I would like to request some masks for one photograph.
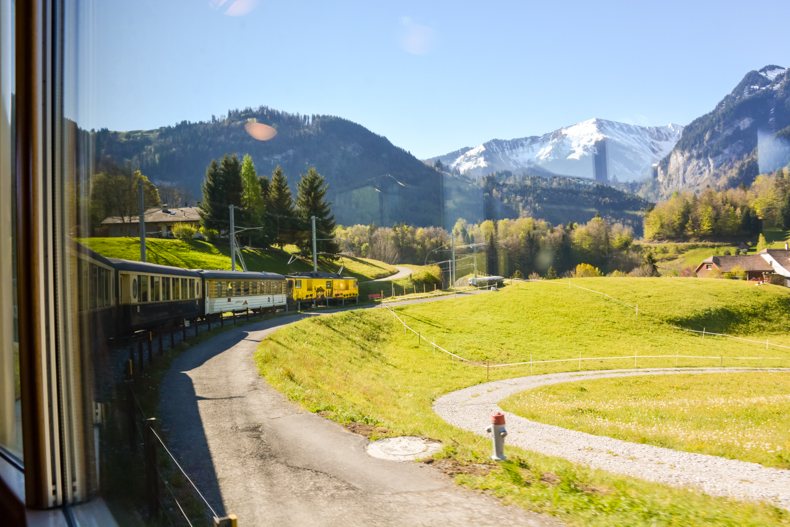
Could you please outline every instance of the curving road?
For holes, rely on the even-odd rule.
[[[409,277],[413,272],[413,270],[407,267],[394,265],[397,270],[397,273],[381,278],[370,281],[376,282],[389,281],[399,280],[400,279]]]
[[[252,356],[261,340],[282,326],[312,315],[300,313],[227,331],[197,345],[176,358],[161,383],[159,413],[169,445],[219,514],[234,513],[239,517],[239,526],[402,526],[406,525],[439,526],[535,526],[560,525],[556,520],[502,504],[494,498],[456,486],[451,479],[433,467],[417,463],[400,463],[371,458],[365,453],[366,439],[294,405],[259,376]]]
[[[763,467],[758,464],[640,444],[594,435],[536,422],[509,413],[507,417],[508,443],[530,450],[584,464],[612,472],[676,486],[695,487],[709,494],[749,500],[768,501],[790,510],[790,470]],[[447,394],[435,401],[434,410],[449,423],[484,436],[482,424],[489,421],[491,413],[501,410],[497,404],[504,398],[523,391],[552,384],[594,379],[630,376],[751,371],[755,370],[726,368],[678,369],[663,369],[575,372],[524,377],[486,383]]]

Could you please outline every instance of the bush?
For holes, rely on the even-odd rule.
[[[529,280],[538,280],[542,279],[541,275],[540,274],[536,272],[533,272],[528,275]]]
[[[210,229],[203,227],[200,228],[200,233],[208,242],[212,243],[216,243],[219,239],[220,235],[218,230],[214,229]]]
[[[624,277],[628,276],[628,274],[622,271],[618,270],[615,270],[610,273],[606,276],[613,277]]]
[[[576,266],[574,271],[573,276],[577,278],[590,277],[598,277],[602,276],[600,269],[590,264],[585,263],[581,263]]]
[[[173,236],[178,239],[184,241],[188,241],[192,240],[197,232],[197,230],[194,226],[188,225],[176,225],[172,230]]]

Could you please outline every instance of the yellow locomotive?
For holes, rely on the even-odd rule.
[[[342,276],[338,274],[318,271],[319,272],[305,272],[295,273],[287,276],[289,293],[293,302],[312,302],[356,300],[359,294],[357,278]]]

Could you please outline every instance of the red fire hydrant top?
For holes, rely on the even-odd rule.
[[[505,418],[504,414],[500,412],[495,412],[497,413],[492,414],[491,419],[492,424],[497,425],[505,425]]]

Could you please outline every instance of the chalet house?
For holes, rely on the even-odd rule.
[[[697,277],[718,277],[725,273],[731,273],[739,270],[745,272],[747,280],[767,280],[790,287],[790,249],[786,243],[784,250],[766,249],[755,255],[723,256],[711,256],[698,265],[695,271]]]
[[[164,237],[172,237],[173,228],[180,225],[187,225],[198,229],[200,222],[199,207],[192,207],[170,208],[165,206],[148,209],[144,212],[144,219],[147,236]],[[129,236],[135,237],[139,235],[139,216],[133,216],[129,219],[116,216],[104,219],[101,224],[107,235],[112,237]]]

